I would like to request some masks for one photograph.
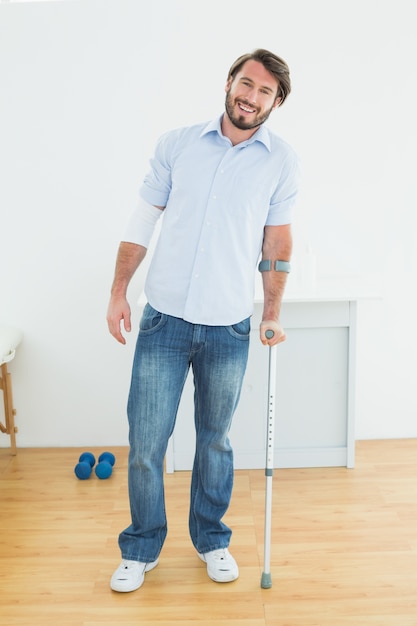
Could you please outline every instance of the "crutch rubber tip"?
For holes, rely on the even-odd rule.
[[[262,573],[261,582],[261,588],[266,589],[268,589],[272,587],[272,578],[270,573],[266,573],[264,572]]]

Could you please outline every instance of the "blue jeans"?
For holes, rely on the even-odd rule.
[[[164,492],[164,459],[169,438],[173,431],[180,399],[190,366],[194,374],[196,447],[191,483],[189,529],[192,542],[198,552],[202,553],[229,546],[231,530],[221,521],[230,503],[233,484],[233,454],[228,435],[233,415],[238,403],[248,356],[250,325],[250,318],[231,326],[209,326],[194,324],[160,313],[147,304],[142,317],[134,358],[128,404],[129,436],[130,449],[128,471],[129,496],[132,522],[119,536],[119,544],[123,558],[148,562],[156,560],[162,548],[167,532]]]

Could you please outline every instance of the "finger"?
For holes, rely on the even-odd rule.
[[[285,341],[286,339],[286,333],[284,332],[282,332],[277,339],[276,344],[281,343]]]
[[[124,328],[126,332],[130,332],[131,330],[131,318],[130,313],[127,313],[123,318],[123,320]]]
[[[122,335],[120,326],[121,320],[119,319],[116,321],[111,320],[113,319],[108,319],[108,326],[110,334],[119,342],[124,345],[126,341],[123,335]]]
[[[113,334],[114,333],[112,333],[114,337],[115,337],[118,342],[124,345],[126,344],[126,340],[125,338],[119,330],[119,331]]]

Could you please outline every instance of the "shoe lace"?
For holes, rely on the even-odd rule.
[[[134,566],[135,562],[135,561],[124,559],[121,564],[120,566],[120,570],[126,570],[130,569]]]
[[[218,549],[213,551],[212,555],[215,560],[218,561],[224,561],[228,559],[228,553],[227,549],[223,548],[222,549]]]

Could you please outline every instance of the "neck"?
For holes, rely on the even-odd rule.
[[[221,128],[223,135],[227,137],[231,141],[232,145],[236,145],[251,138],[258,130],[259,126],[250,129],[244,130],[238,128],[233,124],[228,116],[227,112],[225,112],[221,123]]]

